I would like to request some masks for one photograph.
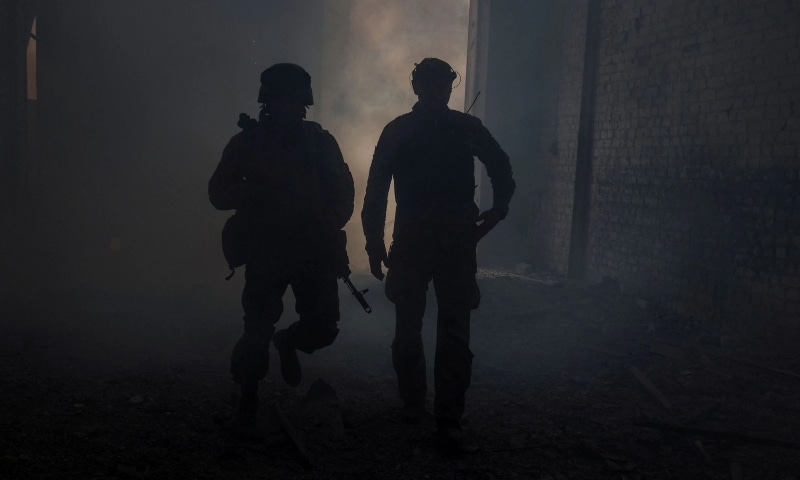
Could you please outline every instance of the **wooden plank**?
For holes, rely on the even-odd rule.
[[[782,440],[752,436],[752,435],[736,432],[700,428],[650,421],[640,421],[633,424],[637,426],[684,434],[688,434],[706,436],[719,439],[737,441],[754,444],[787,448],[800,450],[800,444],[794,442]]]
[[[701,441],[700,440],[696,440],[695,439],[694,444],[696,446],[703,456],[707,465],[712,466],[713,464],[712,460],[705,447]]]
[[[742,365],[775,373],[797,379],[800,379],[800,373],[773,367],[750,361],[716,353],[706,350],[702,350],[702,353],[719,359],[725,360]],[[676,346],[695,353],[700,353],[700,350],[683,344],[674,342],[662,341],[664,344]]]
[[[658,388],[653,384],[641,370],[634,366],[630,366],[630,370],[633,375],[652,396],[666,409],[672,409],[671,404]]]
[[[754,368],[760,369],[783,375],[797,379],[800,379],[800,374],[786,370],[775,368],[750,361],[740,359],[732,357],[728,357],[720,355],[713,355],[715,356],[729,360],[733,362],[737,363]]]
[[[309,468],[313,467],[307,450],[301,438],[289,421],[276,402],[273,405],[279,419],[285,431],[295,446],[299,454],[301,463],[304,467]]]

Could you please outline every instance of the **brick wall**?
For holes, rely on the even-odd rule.
[[[641,1],[605,0],[603,6],[594,138],[591,213],[587,264],[590,277],[615,276],[627,291],[664,303],[684,313],[711,319],[773,318],[796,322],[800,315],[800,104],[800,1],[659,0]],[[570,165],[574,165],[582,41],[585,36],[585,14],[573,10],[567,23],[571,25],[564,50],[558,122],[558,155],[547,160],[550,198],[543,207],[551,227],[540,231],[553,268],[566,269],[563,247],[564,226],[569,227],[569,207],[563,193],[571,188]]]

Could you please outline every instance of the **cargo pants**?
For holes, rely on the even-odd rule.
[[[477,271],[475,229],[474,225],[465,225],[452,228],[442,227],[410,232],[397,231],[389,253],[386,286],[387,297],[395,304],[396,316],[395,336],[392,345],[392,362],[397,375],[399,395],[410,407],[423,405],[427,390],[426,367],[421,331],[426,305],[426,294],[429,282],[433,281],[438,307],[436,343],[434,366],[434,413],[438,421],[458,422],[463,416],[466,390],[470,386],[473,354],[470,350],[470,312],[479,306],[480,295],[475,276]]]
[[[244,314],[244,333],[235,346],[231,358],[231,372],[236,383],[245,384],[259,381],[266,376],[269,366],[269,345],[278,322],[283,312],[283,297],[287,288],[291,286],[295,299],[295,310],[300,318],[287,328],[297,349],[308,354],[332,344],[338,334],[339,306],[337,274],[317,256],[303,254],[303,249],[281,249],[265,244],[258,248],[247,264],[245,274],[245,284],[242,296]]]

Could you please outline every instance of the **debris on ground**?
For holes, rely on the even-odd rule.
[[[302,357],[304,380],[296,389],[282,383],[276,356],[270,372],[260,386],[263,438],[246,443],[230,433],[234,387],[228,372],[230,349],[242,331],[237,299],[223,301],[210,295],[190,297],[75,295],[37,305],[3,305],[0,338],[0,468],[7,478],[172,478],[435,479],[676,479],[797,478],[800,471],[800,335],[783,325],[710,323],[686,318],[645,299],[625,296],[614,279],[586,285],[519,265],[512,272],[480,271],[482,302],[472,321],[473,380],[468,395],[465,422],[482,443],[480,452],[451,459],[437,451],[435,424],[430,416],[415,425],[402,421],[391,357],[394,307],[379,294],[372,297],[373,314],[368,316],[342,292],[340,334],[333,346]],[[434,294],[431,290],[423,331],[429,374],[428,412],[432,411],[434,343],[436,315]],[[383,287],[366,275],[353,280],[377,293]],[[296,320],[288,309],[282,323]]]

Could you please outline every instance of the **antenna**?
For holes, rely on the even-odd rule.
[[[465,113],[469,113],[469,112],[474,105],[481,93],[481,91],[479,91],[476,95],[473,101]]]

